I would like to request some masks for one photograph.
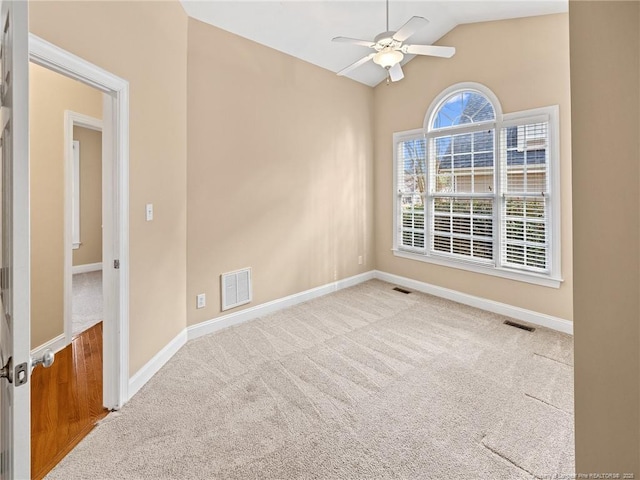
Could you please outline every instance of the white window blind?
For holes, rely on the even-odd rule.
[[[538,272],[548,272],[550,267],[548,234],[550,225],[548,212],[549,188],[549,122],[539,122],[522,125],[504,127],[501,132],[502,178],[502,217],[501,242],[502,262],[504,266]]]
[[[494,129],[489,129],[479,126],[477,131],[459,134],[439,134],[430,139],[430,183],[432,190],[430,197],[430,248],[433,253],[470,258],[480,261],[491,261],[493,257],[493,218],[495,190],[494,185]]]
[[[400,138],[395,142],[396,156],[396,178],[398,217],[398,244],[400,248],[412,251],[423,251],[425,247],[425,203],[426,181],[426,149],[424,136],[420,134]]]

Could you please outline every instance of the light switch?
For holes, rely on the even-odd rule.
[[[196,303],[196,308],[199,309],[204,308],[206,305],[206,296],[203,292],[202,294],[198,294],[196,298],[197,302]]]
[[[153,219],[153,204],[146,204],[146,221],[152,221]]]

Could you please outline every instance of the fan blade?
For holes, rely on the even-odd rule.
[[[336,37],[332,39],[333,42],[346,43],[357,45],[364,46],[371,48],[375,45],[375,42],[345,37]]]
[[[407,39],[415,33],[426,26],[430,22],[426,19],[418,16],[414,16],[407,22],[393,35],[393,39],[402,42]]]
[[[375,52],[364,57],[352,64],[337,73],[338,76],[343,76],[362,65],[373,58],[376,54],[376,52]]]
[[[400,63],[397,63],[389,69],[389,74],[391,81],[395,82],[400,80],[404,78],[404,76]]]
[[[406,45],[402,47],[403,53],[412,54],[433,56],[446,58],[450,58],[454,55],[456,50],[455,47],[440,46],[426,45]]]

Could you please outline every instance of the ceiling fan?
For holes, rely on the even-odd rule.
[[[386,69],[388,73],[388,80],[395,82],[405,77],[400,64],[406,54],[424,55],[449,58],[455,54],[455,47],[424,45],[410,45],[402,43],[428,24],[428,20],[419,16],[414,16],[397,31],[389,31],[389,0],[386,0],[386,31],[378,35],[371,41],[342,37],[334,37],[332,41],[369,47],[376,51],[360,59],[337,73],[337,75],[342,76],[359,67],[370,60]]]

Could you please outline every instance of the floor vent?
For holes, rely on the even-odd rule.
[[[507,320],[503,322],[505,323],[504,324],[514,327],[531,332],[535,331],[535,328],[521,324],[511,321]]]
[[[238,306],[246,304],[252,301],[251,268],[244,269],[222,274],[221,277],[221,287],[222,293],[221,297],[222,303],[221,309],[224,311]]]
[[[411,292],[402,288],[398,287],[394,287],[393,290],[404,294],[410,294]]]

